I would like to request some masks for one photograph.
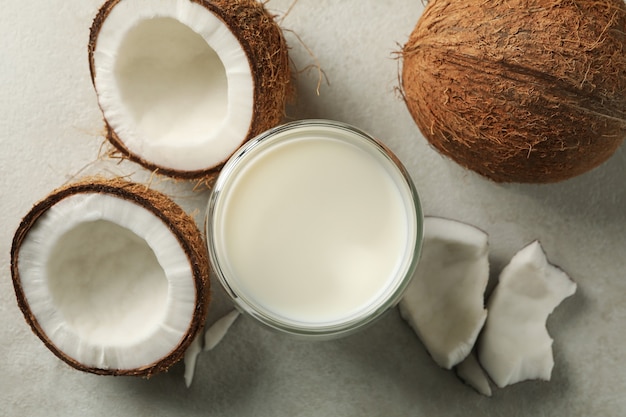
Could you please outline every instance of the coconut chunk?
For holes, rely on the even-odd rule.
[[[552,349],[553,340],[548,333],[546,323],[549,315],[564,299],[574,294],[577,286],[564,271],[549,263],[543,249],[538,241],[534,241],[514,255],[510,262],[501,272],[498,283],[488,301],[489,314],[478,344],[478,356],[480,362],[497,386],[502,387],[529,379],[549,380],[554,364]]]
[[[279,27],[260,2],[253,0],[218,0],[207,2],[188,0],[109,0],[101,8],[92,25],[88,51],[92,79],[107,126],[107,137],[126,157],[167,175],[189,178],[202,177],[221,165],[246,140],[278,124],[282,118],[290,85],[290,74],[286,43]]]
[[[484,323],[487,313],[484,307],[484,293],[489,277],[488,248],[488,237],[486,233],[473,226],[453,220],[434,217],[426,217],[424,223],[424,239],[421,257],[414,276],[399,304],[401,315],[412,327],[438,365],[448,370],[459,363],[469,354]]]
[[[208,260],[201,235],[193,219],[165,195],[141,185],[119,180],[96,179],[69,185],[54,192],[35,206],[22,221],[15,235],[11,255],[11,269],[18,303],[32,329],[53,353],[77,369],[99,374],[150,375],[168,368],[179,359],[203,324],[209,297]]]

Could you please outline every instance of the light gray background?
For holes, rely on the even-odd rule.
[[[99,157],[103,125],[89,77],[86,48],[89,28],[100,2],[95,0],[50,1],[3,0],[0,16],[0,182],[2,217],[0,251],[0,416],[202,416],[544,416],[619,416],[626,410],[625,324],[626,314],[626,150],[623,146],[609,162],[584,176],[554,185],[498,185],[462,169],[435,153],[420,135],[397,92],[399,63],[396,53],[410,33],[424,7],[420,0],[357,1],[299,0],[282,20],[297,75],[298,99],[289,110],[289,119],[328,118],[353,124],[382,139],[406,165],[419,189],[426,214],[445,216],[474,224],[490,233],[492,279],[517,249],[539,238],[552,261],[568,271],[579,287],[576,295],[566,300],[549,319],[548,326],[553,338],[556,365],[550,382],[526,382],[495,391],[492,398],[483,397],[460,382],[452,372],[439,369],[395,309],[369,329],[345,339],[319,343],[301,342],[266,330],[245,317],[238,320],[220,345],[199,357],[192,388],[185,388],[182,365],[152,379],[101,377],[75,371],[54,357],[28,328],[17,306],[9,272],[9,251],[13,232],[30,207],[56,187],[88,173],[130,174],[133,179],[147,181],[150,175],[134,164],[116,165]],[[207,193],[193,190],[193,185],[154,178],[153,186],[168,191],[201,222]],[[216,284],[213,305],[209,317],[210,323],[231,308]],[[292,0],[269,0],[267,7],[281,16],[288,10]],[[320,66],[326,76],[316,94],[319,73],[312,66]]]

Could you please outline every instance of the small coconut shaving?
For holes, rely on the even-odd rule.
[[[489,379],[485,372],[480,365],[474,352],[470,353],[464,360],[455,367],[456,375],[468,385],[474,389],[479,393],[488,397],[492,397],[492,390],[489,381]]]
[[[185,367],[184,377],[187,388],[189,388],[193,380],[197,358],[202,351],[208,351],[214,349],[222,340],[228,331],[241,313],[237,310],[233,310],[216,321],[203,335],[199,334],[190,347],[185,353],[184,361]]]

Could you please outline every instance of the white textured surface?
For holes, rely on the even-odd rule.
[[[419,262],[413,278],[398,305],[401,316],[414,330],[436,363],[446,369],[451,369],[463,361],[471,352],[487,317],[487,310],[485,306],[485,293],[489,278],[489,249],[488,234],[466,223],[427,215],[424,219],[424,238]]]
[[[526,382],[495,391],[490,399],[480,395],[460,382],[453,372],[439,369],[395,310],[367,330],[344,339],[318,343],[302,342],[264,330],[247,318],[239,319],[216,349],[199,355],[193,386],[186,390],[181,366],[150,380],[93,376],[75,371],[54,357],[29,330],[16,304],[9,272],[9,252],[13,231],[33,203],[78,172],[136,172],[138,177],[149,177],[134,165],[94,164],[102,139],[102,123],[89,78],[86,47],[89,27],[100,2],[95,0],[65,1],[4,0],[0,17],[0,142],[0,176],[2,236],[0,245],[0,414],[4,416],[201,416],[292,416],[482,416],[487,415],[618,416],[626,409],[626,331],[626,186],[626,147],[622,147],[613,158],[597,170],[564,183],[542,186],[492,184],[438,156],[423,140],[395,90],[399,64],[394,54],[406,39],[423,9],[420,0],[363,1],[299,0],[284,21],[294,63],[303,70],[315,62],[307,48],[314,53],[330,83],[323,82],[316,96],[317,71],[303,71],[298,78],[300,96],[289,113],[291,118],[324,117],[352,123],[382,139],[407,166],[420,189],[425,212],[473,223],[490,234],[492,279],[517,249],[538,238],[553,262],[564,268],[578,285],[578,292],[557,308],[547,324],[554,341],[555,368],[550,382]],[[206,194],[191,191],[193,185],[166,181],[157,184],[171,191],[201,222]],[[210,322],[230,309],[217,285]],[[271,0],[267,6],[278,13],[287,10],[292,0]]]

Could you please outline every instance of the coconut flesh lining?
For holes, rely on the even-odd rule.
[[[453,220],[428,216],[424,220],[424,240],[421,257],[414,277],[399,304],[402,317],[409,323],[439,366],[449,369],[461,362],[470,353],[488,314],[483,305],[484,292],[489,278],[488,247],[488,237],[486,233],[470,225]]]
[[[179,344],[189,327],[195,304],[195,287],[190,263],[178,241],[161,219],[139,205],[110,195],[81,193],[66,197],[45,212],[30,231],[20,250],[19,266],[22,287],[31,312],[47,337],[62,353],[86,366],[103,369],[134,369],[152,364],[168,354]]]
[[[94,80],[100,106],[108,123],[128,150],[145,160],[165,168],[183,171],[195,171],[214,167],[225,161],[245,138],[250,127],[253,105],[253,82],[247,57],[238,40],[219,18],[205,8],[188,0],[155,1],[145,0],[124,0],[115,5],[102,24],[94,53]]]
[[[550,380],[554,362],[552,351],[552,339],[545,325],[549,316],[562,301],[575,293],[577,286],[565,272],[554,265],[550,264],[540,243],[536,240],[516,253],[500,274],[498,283],[488,301],[489,314],[478,344],[479,362],[499,388],[529,379]]]

